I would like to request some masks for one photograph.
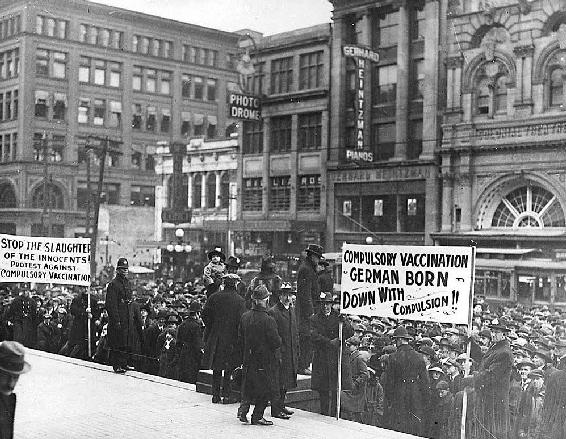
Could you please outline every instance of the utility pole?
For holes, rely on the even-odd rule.
[[[43,191],[43,207],[41,220],[42,226],[42,233],[44,237],[50,236],[51,231],[49,222],[47,216],[48,218],[49,213],[48,213],[50,201],[50,197],[48,193],[49,188],[48,184],[49,174],[49,170],[48,168],[49,164],[47,135],[45,131],[43,131],[42,140],[41,139],[42,145],[44,170]]]
[[[108,148],[109,140],[107,136],[103,141],[99,156],[100,160],[99,167],[99,174],[96,198],[95,197],[93,225],[91,236],[91,279],[96,278],[96,256],[98,233],[98,226],[100,206],[100,198],[102,191],[106,157]]]
[[[86,141],[85,147],[86,161],[87,187],[87,194],[86,217],[85,232],[86,236],[90,236],[91,230],[91,205],[92,201],[91,180],[91,154],[92,148],[90,144],[90,135]]]

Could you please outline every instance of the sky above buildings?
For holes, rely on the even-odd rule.
[[[323,23],[330,22],[332,6],[328,0],[96,0],[96,2],[185,22],[227,31],[233,31],[246,28],[262,32],[264,36]]]

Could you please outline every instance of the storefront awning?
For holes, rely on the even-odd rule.
[[[495,270],[499,269],[510,270],[531,270],[535,271],[545,270],[566,273],[566,267],[563,262],[548,260],[550,259],[539,259],[517,260],[509,260],[491,259],[477,258],[475,265],[476,269],[489,270]]]
[[[506,255],[521,256],[525,255],[539,251],[538,249],[531,248],[527,249],[517,248],[477,248],[476,251],[477,254],[485,254],[502,255]]]

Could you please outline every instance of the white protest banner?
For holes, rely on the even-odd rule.
[[[469,247],[413,246],[366,245],[344,244],[342,256],[342,300],[341,313],[443,323],[468,324],[473,274],[473,249]]]
[[[24,282],[47,283],[90,286],[90,238],[60,238],[17,236],[0,234],[0,282]]]

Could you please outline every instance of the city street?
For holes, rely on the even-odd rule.
[[[358,439],[373,438],[392,439],[413,437],[347,421],[337,420],[298,410],[290,421],[276,420],[273,427],[259,427],[241,424],[235,417],[237,405],[212,405],[208,395],[197,393],[191,385],[130,371],[124,376],[113,374],[108,367],[32,350],[27,350],[27,359],[32,365],[32,371],[22,377],[16,388],[17,398],[15,437],[23,439],[52,438],[170,438],[223,438],[244,435],[249,439],[266,437],[277,438],[294,438],[325,439],[354,437]]]

